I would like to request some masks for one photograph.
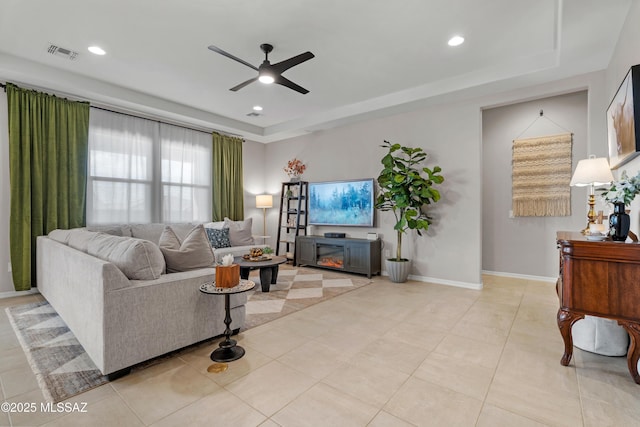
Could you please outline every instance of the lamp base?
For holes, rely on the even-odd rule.
[[[595,224],[596,220],[595,203],[595,197],[593,185],[592,184],[591,190],[588,201],[589,210],[587,215],[588,219],[587,224],[585,229],[581,230],[581,233],[585,235],[590,235],[590,225]]]

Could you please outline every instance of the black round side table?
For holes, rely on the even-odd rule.
[[[237,286],[230,288],[215,287],[215,282],[209,282],[200,286],[199,290],[205,294],[216,295],[224,295],[225,299],[225,317],[224,321],[226,328],[224,332],[225,338],[219,345],[219,348],[213,351],[210,357],[212,361],[219,362],[230,362],[241,358],[245,353],[244,347],[238,346],[236,340],[230,339],[231,333],[230,325],[232,320],[230,313],[230,295],[248,291],[256,287],[253,281],[242,279]]]

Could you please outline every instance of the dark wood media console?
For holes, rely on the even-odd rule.
[[[382,244],[380,239],[373,240],[350,238],[326,238],[322,236],[297,236],[296,241],[296,265],[306,265],[353,273],[366,274],[368,278],[376,274],[381,274],[381,254]]]

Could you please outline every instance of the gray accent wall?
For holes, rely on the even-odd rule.
[[[505,235],[502,229],[485,230],[483,222],[483,206],[492,206],[494,194],[484,190],[483,176],[487,168],[483,167],[483,112],[533,100],[558,99],[550,104],[543,102],[550,116],[554,105],[573,105],[568,126],[576,127],[577,159],[584,158],[589,151],[601,156],[606,154],[606,145],[602,145],[607,132],[602,111],[604,102],[604,73],[600,72],[559,80],[549,84],[502,92],[461,101],[450,101],[386,117],[369,120],[266,145],[265,174],[267,187],[278,191],[281,181],[288,179],[282,170],[287,161],[295,156],[309,165],[303,179],[311,181],[376,177],[381,168],[380,159],[384,153],[379,144],[385,139],[406,145],[423,147],[431,156],[431,164],[441,165],[446,180],[442,187],[443,201],[435,205],[432,211],[435,221],[425,238],[411,235],[404,240],[403,255],[416,261],[411,275],[418,280],[476,288],[482,288],[483,252],[499,250],[497,246],[510,239],[510,252],[519,256],[518,263],[524,267],[516,270],[511,266],[491,266],[501,273],[549,278],[557,276],[557,257],[555,253],[555,233],[558,228],[578,229],[586,225],[587,189],[573,189],[575,206],[572,216],[563,222],[546,224],[544,236],[534,230],[536,245],[542,248],[539,262],[529,263],[531,240],[520,236],[527,233],[527,223]],[[384,241],[383,255],[394,250],[396,241],[391,213],[378,213],[375,230]],[[533,102],[537,109],[527,113],[524,122],[514,124],[507,141],[511,141],[535,119],[540,102]],[[369,229],[343,229],[350,237],[364,237]],[[314,229],[314,234],[337,230],[324,227]],[[565,120],[564,111],[555,120]],[[510,195],[510,188],[502,191]]]
[[[604,107],[603,116],[605,111],[631,66],[640,64],[640,27],[638,23],[640,20],[640,2],[633,2],[615,50],[605,74],[606,86],[606,104]],[[636,198],[629,207],[631,218],[631,231],[640,236],[640,196]],[[640,157],[637,157],[614,171],[614,177],[618,178],[621,172],[626,170],[629,175],[636,175],[640,169]],[[640,100],[635,100],[635,102],[640,102]]]
[[[263,235],[263,210],[255,207],[255,195],[266,193],[264,185],[264,159],[266,148],[265,144],[247,140],[243,144],[243,174],[245,219],[252,218],[252,232],[254,236],[259,236]],[[267,209],[267,214],[269,215],[275,209]],[[262,239],[256,239],[256,243],[262,244]],[[267,236],[271,232],[267,229]],[[267,228],[270,224],[267,220]],[[277,202],[274,197],[274,204]]]
[[[380,160],[387,151],[380,146],[385,139],[393,143],[422,148],[430,155],[428,165],[440,165],[446,180],[440,187],[443,199],[430,210],[434,219],[433,225],[423,238],[412,232],[403,239],[402,256],[414,260],[412,275],[422,278],[430,278],[461,286],[480,287],[480,180],[480,142],[478,137],[480,126],[479,108],[472,102],[447,104],[345,126],[283,141],[268,144],[266,163],[271,166],[266,169],[267,186],[279,189],[280,182],[287,179],[282,169],[290,158],[297,157],[308,165],[303,178],[308,181],[320,181],[365,178],[376,178],[382,168]],[[345,231],[349,237],[365,237],[368,231],[376,231],[384,241],[383,256],[396,250],[393,214],[389,212],[377,213],[375,229],[331,227],[315,227],[313,233],[321,234],[327,231]]]
[[[571,188],[571,217],[510,217],[511,201],[512,143],[513,139],[553,135],[569,131],[573,133],[572,163],[574,171],[578,161],[587,157],[587,130],[588,95],[585,90],[575,93],[552,97],[484,110],[482,116],[483,163],[482,242],[482,269],[486,271],[534,276],[553,277],[557,275],[558,256],[554,237],[557,230],[579,230],[586,226],[586,214],[587,188]],[[538,114],[543,109],[543,118]]]

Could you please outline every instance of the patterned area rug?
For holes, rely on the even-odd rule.
[[[107,382],[107,378],[99,371],[75,337],[52,307],[45,301],[19,306],[6,308],[7,314],[25,353],[46,400],[55,403],[103,384]]]
[[[250,279],[255,281],[257,285],[249,295],[246,310],[247,314],[243,330],[254,327],[320,302],[371,283],[371,280],[363,276],[349,275],[342,273],[325,270],[304,268],[297,268],[285,265],[279,272],[277,283],[271,285],[269,293],[262,293],[260,285],[260,280],[256,271],[251,274]]]
[[[46,400],[55,403],[59,402],[108,382],[106,376],[102,375],[71,332],[47,301],[7,308],[6,312],[27,357]],[[243,330],[249,329],[371,283],[366,277],[350,275],[324,270],[292,267],[284,264],[280,269],[277,284],[271,285],[269,293],[262,293],[257,270],[249,278],[257,283],[255,289],[249,292],[246,308],[247,314]],[[139,365],[133,369],[143,369],[168,356],[166,355]],[[171,353],[172,356],[180,352],[188,351],[188,348]]]

